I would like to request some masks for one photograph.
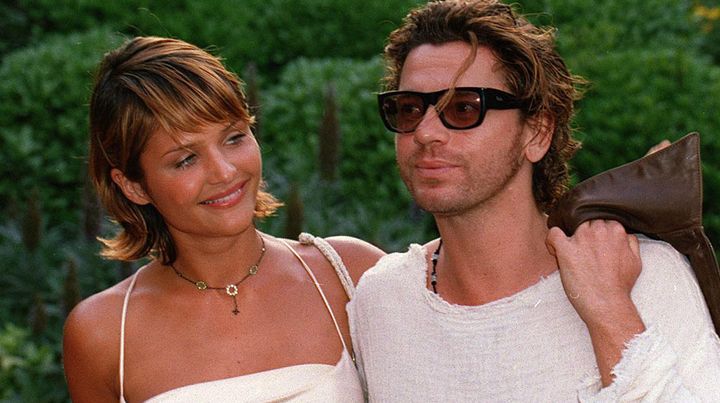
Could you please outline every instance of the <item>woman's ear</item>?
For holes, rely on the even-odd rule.
[[[554,120],[545,114],[529,119],[525,126],[528,133],[529,140],[526,142],[525,149],[525,156],[531,163],[535,163],[541,160],[545,155],[549,149],[552,142],[555,127]]]
[[[142,205],[148,204],[152,202],[151,198],[147,194],[139,182],[132,181],[125,176],[119,169],[113,168],[111,171],[111,177],[114,183],[118,185],[126,197],[135,204]]]

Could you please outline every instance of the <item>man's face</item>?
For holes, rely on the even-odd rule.
[[[525,144],[529,141],[531,131],[523,121],[519,110],[488,110],[481,125],[472,129],[455,130],[444,127],[434,106],[430,106],[426,111],[422,121],[414,131],[396,135],[396,154],[401,177],[419,206],[435,215],[448,216],[460,215],[493,202],[507,202],[511,207],[516,197],[532,197],[531,188],[532,165],[525,156]],[[406,60],[400,77],[399,90],[430,92],[446,89],[450,86],[453,79],[472,50],[470,45],[463,42],[452,42],[440,45],[421,45],[410,52]],[[507,91],[503,74],[495,57],[488,48],[479,47],[474,61],[457,82],[455,87],[487,87]]]

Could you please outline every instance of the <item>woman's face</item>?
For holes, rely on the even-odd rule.
[[[233,235],[245,230],[252,223],[258,188],[261,180],[262,166],[259,147],[248,125],[242,121],[234,124],[208,124],[191,133],[184,132],[171,135],[163,131],[156,132],[151,135],[140,158],[140,162],[144,175],[142,182],[131,182],[122,176],[125,186],[121,185],[127,197],[137,204],[153,204],[164,218],[174,239],[187,234],[194,238],[226,236]],[[118,183],[116,171],[112,178]]]

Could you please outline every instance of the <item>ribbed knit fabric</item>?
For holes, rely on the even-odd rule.
[[[630,342],[614,372],[617,376],[613,384],[601,390],[598,370],[587,328],[566,298],[558,271],[515,295],[480,306],[451,305],[426,288],[426,252],[420,245],[411,245],[407,253],[387,255],[362,277],[348,309],[355,352],[370,401],[391,402],[460,402],[464,401],[505,402],[650,401],[720,401],[720,341],[714,332],[705,304],[686,259],[665,243],[641,238],[642,272],[631,294],[648,329]]]

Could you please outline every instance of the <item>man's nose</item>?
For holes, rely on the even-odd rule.
[[[448,130],[441,121],[440,115],[437,111],[435,105],[429,105],[422,119],[412,134],[416,143],[426,145],[436,142],[445,143],[447,142],[450,134]]]

